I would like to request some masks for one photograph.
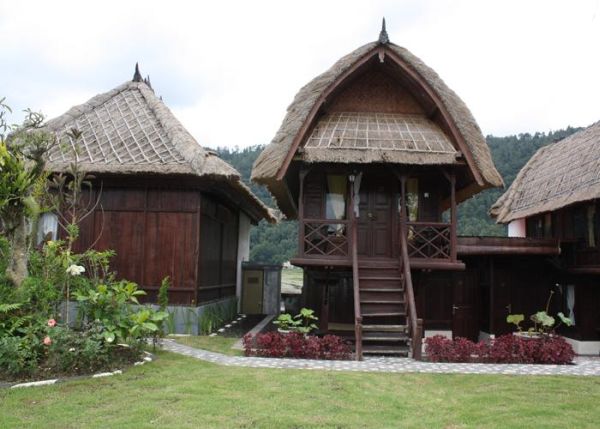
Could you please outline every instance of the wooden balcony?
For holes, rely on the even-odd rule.
[[[352,263],[351,252],[351,239],[349,239],[350,221],[346,220],[316,219],[304,219],[299,222],[299,253],[291,262],[296,265],[305,266],[350,267]],[[456,259],[456,245],[452,238],[452,224],[441,222],[407,222],[406,230],[408,237],[407,241],[408,251],[411,267],[419,269],[442,269],[459,270],[464,269],[464,264]],[[364,263],[368,261],[379,262],[386,262],[381,258],[371,258],[359,255],[358,259]],[[396,263],[398,258],[395,256],[389,259],[389,263]],[[396,256],[399,252],[399,248],[392,253]],[[390,233],[390,240],[394,242]]]

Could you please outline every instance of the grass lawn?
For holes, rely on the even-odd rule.
[[[124,375],[103,379],[75,381],[53,386],[13,390],[0,390],[0,427],[57,428],[117,427],[122,428],[166,427],[203,428],[313,428],[320,427],[353,428],[417,427],[432,428],[495,427],[499,428],[548,427],[597,427],[600,420],[600,377],[499,376],[465,375],[341,373],[323,371],[235,368],[224,367],[161,351],[157,361],[149,365],[131,368]]]
[[[233,350],[231,347],[240,339],[220,336],[209,337],[211,336],[171,336],[168,338],[172,339],[181,344],[210,351],[217,352],[228,355],[239,356],[243,355],[242,350]]]

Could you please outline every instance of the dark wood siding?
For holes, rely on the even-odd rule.
[[[98,208],[80,226],[80,237],[76,244],[76,251],[83,251],[91,246],[100,250],[111,249],[117,252],[110,265],[118,277],[134,281],[148,293],[147,299],[153,301],[163,278],[169,276],[171,280],[171,288],[169,294],[170,303],[191,304],[196,303],[197,259],[199,244],[199,208],[200,196],[197,191],[187,190],[158,189],[149,187],[123,188],[109,187],[96,194],[101,196]]]
[[[209,196],[203,196],[202,200],[201,231],[200,278],[198,293],[198,301],[203,302],[228,296],[235,295],[237,260],[238,232],[238,214]]]

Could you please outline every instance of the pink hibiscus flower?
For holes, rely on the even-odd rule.
[[[43,341],[44,345],[48,346],[52,344],[52,341],[50,337],[48,336],[46,336]]]
[[[57,323],[55,319],[49,319],[47,323],[49,327],[53,327],[56,326]]]

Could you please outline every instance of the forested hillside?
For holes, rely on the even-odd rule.
[[[487,136],[487,140],[496,166],[503,177],[507,188],[511,184],[519,170],[540,147],[561,139],[579,130],[571,127],[566,129],[547,133],[524,134],[502,137]],[[284,221],[277,225],[270,225],[263,222],[257,227],[253,228],[251,235],[251,259],[258,262],[279,263],[286,261],[295,255],[297,243],[297,226],[295,221]],[[459,227],[458,231],[460,235],[506,235],[506,226],[495,224],[488,214],[489,208],[505,190],[499,189],[491,189],[483,192],[461,204],[458,212]],[[242,149],[217,148],[217,152],[221,158],[233,165],[241,174],[245,181],[251,188],[266,204],[273,206],[273,200],[266,189],[249,183],[249,178],[254,161],[263,148],[261,145]]]

